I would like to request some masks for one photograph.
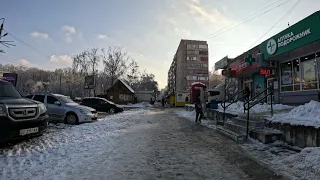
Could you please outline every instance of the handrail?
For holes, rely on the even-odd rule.
[[[231,103],[229,103],[226,107],[226,101],[228,101],[232,98],[233,98],[241,93],[242,93],[246,90],[242,90],[240,91],[239,91],[234,94],[233,95],[223,102],[221,102],[221,106],[222,106],[224,110],[223,113],[223,124],[225,121],[225,116],[226,116],[225,114],[226,108],[233,104],[234,103],[238,101],[235,101]],[[242,97],[241,95],[241,98],[245,97],[246,95],[245,93]],[[226,90],[225,92],[225,97],[226,95]],[[239,99],[238,97],[237,100]]]
[[[248,140],[249,132],[249,120],[250,112],[249,110],[254,106],[269,96],[271,96],[271,116],[273,116],[273,107],[272,98],[274,93],[274,89],[272,85],[271,85],[261,92],[250,99],[248,101],[244,103],[244,111],[247,110],[247,126],[246,137]],[[256,101],[252,104],[250,106],[250,101],[254,100],[255,99],[262,94],[268,91],[269,90],[270,92],[263,96],[263,97]],[[246,107],[247,106],[249,107]]]
[[[239,91],[234,94],[230,97],[227,98],[229,99],[227,99],[223,102],[221,102],[221,106],[224,107],[228,107],[230,104],[227,106],[225,106],[225,102],[229,101],[230,100],[241,93],[245,91],[244,90],[240,90],[242,91]],[[243,95],[241,98],[244,97]],[[232,104],[235,102],[231,103]],[[239,99],[238,97],[237,99]]]
[[[268,91],[270,87],[269,87],[265,89],[258,94],[253,97],[246,102],[245,101],[245,106],[247,103],[249,108],[250,101],[254,100],[255,99],[261,95],[262,94]],[[261,98],[261,100],[265,98],[268,97],[266,96],[263,98]],[[254,106],[250,107],[250,110],[252,107]],[[270,90],[272,91],[271,88]],[[254,105],[256,105],[255,103]]]

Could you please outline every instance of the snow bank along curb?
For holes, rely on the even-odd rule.
[[[244,102],[239,101],[232,104],[226,108],[226,112],[234,114],[243,114],[244,112]],[[258,103],[250,109],[250,113],[259,113],[270,112],[271,110],[271,105],[270,105],[266,103],[262,104]],[[288,109],[292,109],[294,107],[290,106],[281,104],[273,104],[273,110],[276,111]],[[223,112],[223,108],[220,103],[217,110],[218,111]],[[226,103],[226,105],[229,105],[229,103]]]
[[[152,107],[154,106],[146,102],[144,102],[142,103],[130,104],[130,103],[126,105],[119,105],[120,107],[125,108],[143,108]]]
[[[282,140],[289,144],[295,146],[302,148],[309,147],[320,147],[320,136],[319,138],[320,130],[320,103],[315,101],[310,101],[310,102],[300,106],[296,107],[289,112],[285,113],[278,114],[273,117],[269,117],[265,119],[266,121],[266,126],[269,127],[280,130],[283,132]]]
[[[320,147],[316,147],[318,148],[307,148],[303,149],[300,153],[285,157],[284,159],[273,160],[271,163],[281,168],[279,169],[282,170],[290,172],[294,174],[300,178],[301,179],[318,179],[320,176],[320,162],[319,164],[320,158]]]
[[[316,128],[320,128],[320,102],[314,101],[310,101],[310,102],[300,106],[298,106],[294,108],[289,112],[276,115],[274,117],[268,118],[267,119],[273,122],[275,122],[293,125],[312,126]]]

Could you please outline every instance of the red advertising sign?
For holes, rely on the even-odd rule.
[[[260,75],[270,76],[269,75],[271,74],[271,70],[269,69],[260,69]]]
[[[245,61],[246,56],[247,58],[248,53],[245,53],[239,57],[236,61],[230,64],[230,67],[231,69],[236,71],[236,76],[239,76],[241,73],[250,71],[258,68],[260,65],[257,58],[257,54],[259,53],[259,49],[258,49],[255,51],[251,52],[252,57],[250,58],[254,58],[256,59],[255,62],[252,62],[251,67],[248,62]]]

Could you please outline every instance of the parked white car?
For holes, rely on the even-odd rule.
[[[50,121],[55,122],[62,122],[68,124],[73,124],[71,125],[87,122],[92,122],[97,120],[98,116],[97,112],[95,109],[85,106],[80,105],[68,97],[63,95],[57,94],[47,93],[49,94],[31,94],[26,96],[26,98],[32,99],[43,103],[46,105]]]

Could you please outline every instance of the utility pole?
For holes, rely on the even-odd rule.
[[[61,95],[61,84],[62,74],[60,72],[59,83],[59,92]]]

